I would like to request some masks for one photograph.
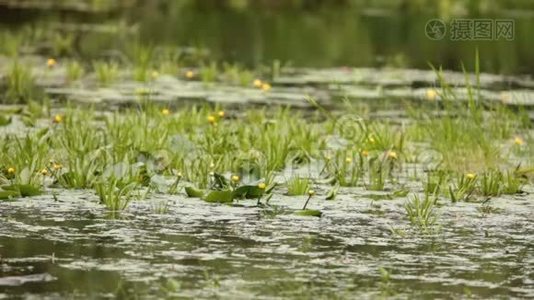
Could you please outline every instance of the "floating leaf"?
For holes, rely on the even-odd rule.
[[[219,203],[230,203],[234,200],[234,195],[233,191],[226,190],[228,191],[212,191],[203,198],[204,200],[208,202]]]
[[[36,186],[28,184],[23,184],[18,186],[19,191],[22,197],[27,197],[36,196],[42,194],[42,192],[40,188]]]
[[[236,198],[240,198],[244,197],[248,199],[253,199],[261,197],[265,193],[265,189],[261,189],[256,185],[246,185],[238,187],[235,191],[234,189],[234,197]]]
[[[185,191],[188,196],[188,197],[201,198],[202,198],[204,194],[204,190],[194,189],[196,188],[191,187],[187,186],[189,187],[185,187]]]
[[[28,184],[16,184],[12,185],[2,186],[2,189],[8,192],[13,192],[17,195],[23,197],[29,197],[38,195],[42,194],[42,192],[40,188],[36,186]]]
[[[295,212],[296,215],[303,216],[321,217],[322,216],[322,212],[318,210],[313,210],[308,209],[304,210],[299,210]]]
[[[0,191],[0,200],[8,200],[13,199],[21,196],[20,195],[18,192],[19,191],[3,190],[5,191]]]

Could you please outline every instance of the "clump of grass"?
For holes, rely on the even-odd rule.
[[[436,222],[437,218],[435,209],[435,205],[436,199],[426,192],[425,197],[422,201],[418,195],[413,195],[411,200],[405,203],[404,207],[408,218],[411,224],[417,227],[422,230],[426,231],[430,229]]]
[[[17,61],[15,61],[11,66],[8,71],[7,78],[7,92],[4,98],[3,104],[10,103],[8,104],[19,103],[24,103],[30,100],[34,95],[36,91],[36,87],[34,82],[34,78],[32,72],[30,68],[22,64]]]
[[[78,62],[75,60],[68,62],[66,67],[67,77],[67,82],[72,83],[79,80],[84,74],[84,69],[82,65]]]
[[[311,183],[309,178],[303,178],[299,176],[292,176],[287,182],[287,195],[293,196],[300,195],[306,195],[310,189]]]
[[[109,210],[114,211],[120,211],[125,209],[133,198],[133,193],[132,193],[136,186],[136,184],[132,182],[130,183],[125,183],[113,177],[111,177],[105,181],[101,181],[95,184],[95,191],[99,198],[101,204],[105,205]]]
[[[108,86],[116,81],[118,77],[119,71],[119,67],[117,63],[113,62],[93,62],[93,67],[95,71],[98,81],[101,86]]]
[[[450,185],[448,190],[450,198],[452,202],[465,201],[469,200],[471,196],[472,196],[476,189],[477,178],[476,174],[470,173],[466,173],[468,174],[463,174],[456,178],[456,182],[454,182]]]

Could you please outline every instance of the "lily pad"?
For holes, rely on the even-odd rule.
[[[202,198],[204,194],[204,190],[197,189],[187,186],[189,187],[185,187],[185,191],[188,197],[201,198]]]
[[[3,190],[5,191],[0,191],[0,200],[8,200],[13,199],[19,197],[20,197],[20,193],[17,192],[17,191]]]
[[[318,210],[313,210],[308,209],[304,210],[299,210],[295,212],[296,215],[303,216],[320,217],[322,216],[322,212]]]
[[[244,197],[248,199],[254,199],[260,197],[265,194],[265,189],[261,189],[256,185],[243,185],[245,186],[241,186],[234,190],[234,197],[236,198],[240,198]]]
[[[39,187],[28,184],[15,184],[13,185],[3,186],[2,189],[9,192],[13,192],[22,197],[29,197],[39,195],[43,193]]]
[[[225,190],[227,191],[212,191],[203,198],[205,201],[215,203],[230,203],[234,200],[234,195],[233,191]]]

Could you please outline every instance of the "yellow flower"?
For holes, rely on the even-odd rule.
[[[268,83],[264,83],[261,85],[261,89],[264,91],[269,91],[271,89],[271,85]]]
[[[184,175],[180,172],[179,172],[175,175],[179,178],[182,178],[183,176]]]
[[[48,169],[44,168],[40,171],[41,175],[45,176],[48,175]]]
[[[14,174],[16,170],[15,169],[14,167],[10,167],[7,169],[7,173],[10,174]]]
[[[308,194],[310,197],[315,195],[315,191],[314,190],[310,190],[309,189]]]
[[[233,175],[231,178],[231,180],[235,183],[239,182],[240,178],[238,175]]]
[[[426,90],[426,99],[432,101],[434,101],[437,97],[438,95],[435,89],[430,89]]]
[[[170,114],[170,110],[166,108],[165,108],[161,110],[161,113],[166,116]]]
[[[397,159],[398,157],[396,152],[392,151],[388,151],[387,155],[389,157],[387,158],[393,159]]]
[[[210,124],[215,124],[217,120],[216,120],[215,116],[211,115],[207,117],[207,119]]]
[[[348,157],[347,157],[345,161],[347,162],[345,163],[351,163],[352,162],[352,158]]]
[[[153,80],[157,79],[159,77],[159,73],[158,71],[154,71],[151,73],[152,79],[155,79]]]
[[[258,186],[258,188],[263,190],[264,189],[266,188],[266,184],[262,182],[263,183],[259,183]]]
[[[225,112],[221,110],[221,111],[218,112],[218,116],[222,118],[225,116]]]
[[[190,70],[186,72],[186,75],[185,73],[186,78],[191,79],[195,76],[194,75],[193,71]]]
[[[520,137],[515,137],[514,140],[514,144],[517,145],[523,145],[525,144],[524,140]]]
[[[259,79],[257,79],[253,81],[253,85],[258,88],[261,88],[263,84],[263,82]]]
[[[58,124],[63,122],[63,116],[58,114],[56,114],[53,119],[53,123],[54,123]]]
[[[370,153],[366,150],[362,150],[361,153],[362,156],[367,157],[369,154]]]
[[[476,174],[472,173],[468,173],[464,176],[468,179],[474,179],[476,176]]]
[[[53,58],[49,58],[47,61],[47,66],[50,68],[54,67],[57,63],[57,61]]]
[[[57,171],[58,170],[62,169],[63,166],[61,164],[57,163],[53,163],[53,169]]]
[[[374,144],[375,143],[375,139],[371,136],[369,137],[368,138],[369,143]]]

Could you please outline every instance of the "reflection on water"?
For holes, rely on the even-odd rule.
[[[176,197],[169,199],[170,211],[162,215],[152,213],[149,202],[138,202],[118,219],[109,219],[103,209],[81,192],[65,192],[59,195],[59,203],[48,197],[4,203],[0,208],[0,253],[2,261],[0,272],[0,290],[3,295],[96,296],[114,295],[127,297],[135,295],[198,297],[251,298],[256,296],[335,297],[348,298],[383,295],[388,296],[457,297],[469,295],[480,297],[534,297],[533,259],[534,227],[532,221],[532,202],[521,196],[493,201],[492,205],[503,209],[498,213],[483,215],[477,208],[480,204],[463,203],[441,208],[441,229],[434,235],[424,236],[409,230],[402,206],[403,200],[373,201],[356,189],[334,201],[318,201],[314,204],[324,212],[324,218],[305,218],[282,213],[277,215],[263,213],[249,202],[243,208],[207,204],[198,200]],[[273,202],[297,209],[304,200],[280,196]],[[393,234],[391,228],[395,228],[400,234]],[[388,275],[380,273],[382,267]]]
[[[475,49],[480,49],[482,71],[497,73],[521,73],[532,74],[534,67],[533,41],[530,37],[534,27],[534,8],[531,3],[518,1],[516,5],[503,1],[471,7],[464,1],[452,1],[450,7],[445,4],[438,6],[406,7],[373,2],[350,6],[296,6],[302,9],[280,5],[252,6],[245,7],[228,4],[235,1],[216,2],[155,0],[145,1],[106,13],[17,9],[0,8],[1,24],[12,27],[33,24],[40,28],[52,28],[58,32],[68,32],[76,34],[75,45],[82,57],[97,57],[111,48],[124,49],[134,38],[130,35],[117,37],[118,33],[99,30],[74,30],[64,24],[85,24],[118,26],[119,30],[138,30],[141,42],[147,44],[174,46],[198,46],[208,48],[212,59],[238,62],[252,66],[267,64],[277,60],[297,66],[312,67],[355,66],[384,66],[428,68],[428,62],[451,69],[461,70],[460,61],[473,66]],[[437,42],[428,39],[425,34],[425,25],[430,19],[439,18],[448,22],[453,18],[470,18],[511,19],[515,21],[515,35],[513,41],[470,41],[452,42],[449,37]]]

